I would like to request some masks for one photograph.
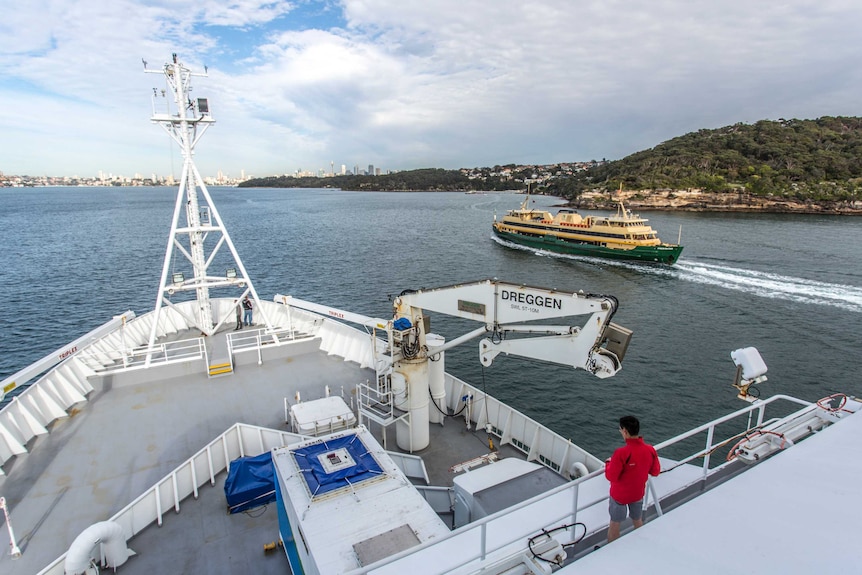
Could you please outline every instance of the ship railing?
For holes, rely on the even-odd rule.
[[[277,294],[274,299],[276,307],[282,308],[281,312],[293,322],[298,322],[310,326],[308,331],[321,339],[320,349],[328,354],[342,357],[346,360],[357,363],[363,368],[374,368],[375,362],[373,347],[373,343],[369,337],[369,332],[360,330],[320,313],[291,305],[288,296]]]
[[[363,423],[363,419],[376,422],[385,428],[399,421],[410,427],[409,413],[399,409],[395,405],[392,391],[387,379],[385,384],[379,376],[374,384],[368,382],[358,384],[356,389],[358,410],[360,423]],[[383,433],[384,448],[386,448],[386,433]]]
[[[259,455],[272,449],[297,443],[308,438],[294,433],[237,423],[207,445],[108,520],[122,525],[127,540],[155,522],[161,527],[165,514],[172,509],[179,514],[181,502],[190,495],[197,499],[199,494],[199,488],[208,482],[212,486],[216,486],[216,477],[228,469],[230,462],[240,457]],[[41,571],[38,575],[64,575],[65,553]]]
[[[305,333],[301,334],[290,328],[269,329],[263,328],[261,329],[248,330],[228,334],[227,338],[228,344],[228,354],[232,362],[233,355],[238,352],[256,351],[259,365],[263,363],[263,347],[282,345],[313,336]]]
[[[762,427],[780,418],[766,419],[766,411],[768,407],[780,401],[785,401],[793,404],[810,408],[815,404],[790,396],[779,394],[757,402],[731,413],[685,432],[655,445],[656,452],[669,452],[676,446],[702,433],[706,433],[705,444],[703,448],[677,460],[678,464],[687,464],[698,459],[703,459],[701,467],[704,478],[717,468],[711,466],[713,462],[711,455],[719,448],[728,442],[727,438],[717,442],[715,436],[718,427],[744,417],[747,421],[745,429],[731,437],[739,436],[753,429]],[[719,467],[723,467],[728,464],[725,460]]]
[[[115,317],[108,322],[37,361],[25,368],[0,381],[0,401],[4,395],[16,389],[24,388],[35,378],[47,372],[68,358],[75,356],[83,360],[82,356],[94,342],[102,340],[105,336],[112,333],[128,321],[135,317],[134,312],[128,311],[126,313]]]
[[[105,341],[127,326],[134,313],[130,311],[113,319],[102,326],[77,339],[3,381],[2,393],[9,393],[0,404],[0,466],[14,457],[27,453],[32,445],[31,441],[34,437],[48,434],[54,421],[68,416],[68,412],[73,406],[86,402],[89,394],[94,389],[89,380],[97,372],[86,354],[92,346]],[[5,474],[4,470],[0,467],[0,476]]]
[[[283,327],[254,329],[228,333],[228,352],[231,357],[235,351],[257,350],[260,364],[262,360],[261,350],[266,346],[283,344],[309,337],[318,329],[314,322],[302,317],[294,319],[289,312],[284,314],[285,307],[264,301],[260,304],[267,307],[267,312]],[[123,350],[122,370],[144,367],[147,362],[147,355],[150,356],[149,365],[200,359],[206,359],[206,343],[204,338],[193,338],[160,343],[151,350],[142,344]],[[165,309],[160,318],[160,328],[157,332],[157,337],[163,337],[180,332],[190,327],[179,310]],[[152,314],[147,314],[134,323],[128,324],[125,337],[142,343],[141,336],[147,334],[152,321]],[[220,307],[229,311],[233,309],[232,299],[213,300]],[[181,310],[189,307],[189,301],[175,306]],[[109,366],[106,371],[113,371]]]
[[[451,414],[459,413],[473,429],[484,429],[496,438],[501,445],[508,445],[525,455],[527,461],[535,461],[564,476],[572,478],[583,474],[583,468],[593,471],[602,467],[602,461],[577,445],[508,405],[465,382],[447,373],[444,375],[445,407]]]
[[[445,573],[466,565],[474,566],[472,573],[481,573],[484,565],[529,553],[524,542],[529,538],[561,526],[583,523],[583,527],[558,532],[556,536],[563,544],[580,536],[594,536],[607,528],[608,485],[602,468],[561,486],[454,530],[448,535],[413,547],[370,565],[351,571],[348,575],[391,574],[410,572]],[[661,501],[704,482],[704,478],[719,474],[735,462],[725,460],[715,466],[708,456],[746,432],[779,421],[786,421],[817,408],[814,404],[790,396],[778,395],[750,405],[660,443],[655,446],[660,455],[685,447],[690,449],[692,438],[705,433],[705,442],[695,442],[694,452],[674,462],[673,466],[656,478],[650,478],[645,506],[652,507],[657,516],[662,514]],[[765,410],[779,402],[788,402],[792,405],[779,416],[767,419]],[[716,439],[719,428],[727,435],[720,441]],[[703,463],[695,466],[690,462],[703,458]],[[728,432],[728,425],[735,428]]]
[[[123,360],[123,369],[133,369],[146,367],[148,353],[150,357],[150,366],[205,358],[206,349],[204,337],[195,338],[162,343],[154,346],[151,352],[147,346],[141,346],[128,350]],[[108,370],[109,372],[118,370]]]

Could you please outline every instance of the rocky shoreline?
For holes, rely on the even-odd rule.
[[[767,198],[744,193],[709,193],[698,190],[642,190],[617,192],[610,194],[602,192],[586,192],[579,198],[569,203],[570,207],[583,210],[617,210],[616,198],[621,197],[629,210],[681,211],[698,212],[777,213],[815,214],[824,215],[862,215],[862,202],[798,200],[783,198]]]

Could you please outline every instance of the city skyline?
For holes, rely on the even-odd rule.
[[[205,4],[179,0],[166,7],[138,0],[114,3],[82,0],[49,4],[19,3],[4,10],[0,39],[0,170],[8,174],[177,174],[182,162],[177,146],[148,118],[162,105],[158,97],[165,80],[142,69],[158,70],[175,52],[185,65],[208,76],[193,78],[194,97],[207,97],[215,123],[198,145],[195,160],[202,172],[267,176],[303,170],[335,172],[371,163],[387,170],[515,164],[534,164],[622,157],[692,131],[766,119],[857,115],[862,78],[854,72],[862,52],[855,25],[862,20],[862,4],[836,0],[813,3],[803,0],[751,2],[720,0],[706,4],[672,0],[643,4],[558,0],[474,2],[439,0],[417,3],[388,0],[247,0],[241,3]]]
[[[95,177],[81,176],[18,175],[6,174],[0,169],[0,187],[24,187],[50,185],[91,186],[135,185],[177,185],[176,179],[173,175],[161,176],[154,174],[146,177],[136,172],[132,177],[100,172]],[[516,179],[515,174],[530,169],[533,175],[530,181],[538,182],[583,170],[597,163],[593,161],[585,162],[576,162],[561,162],[550,164],[515,164],[462,168],[456,170],[471,178],[494,175],[517,181],[527,181]],[[399,170],[385,170],[370,163],[364,171],[356,164],[350,171],[344,163],[336,174],[334,162],[331,162],[329,173],[322,168],[315,172],[305,172],[298,170],[291,174],[272,174],[276,177],[301,177],[323,178],[348,175],[381,175],[395,173]],[[232,186],[256,177],[241,172],[239,179],[219,171],[215,176],[207,175],[202,176],[206,185],[217,185]]]
[[[246,174],[245,169],[240,169],[239,175],[235,176],[220,169],[216,170],[216,174],[201,174],[207,184],[216,181],[226,181],[238,182],[259,177],[283,176],[298,177],[325,177],[350,174],[355,175],[379,175],[393,172],[379,167],[376,168],[370,163],[367,170],[360,170],[358,164],[353,165],[352,170],[348,170],[346,164],[341,164],[339,173],[334,171],[334,162],[330,162],[330,171],[320,168],[311,171],[298,168],[290,173],[258,174]],[[150,180],[158,182],[173,181],[179,177],[179,173],[152,173],[146,176],[137,171],[131,176],[98,170],[96,174],[92,175],[74,173],[70,175],[40,174],[16,174],[6,173],[0,168],[0,182],[7,178],[40,178],[82,180],[95,180],[107,182],[118,180],[126,181],[137,180]]]

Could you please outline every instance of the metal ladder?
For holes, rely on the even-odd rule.
[[[381,340],[377,338],[377,330],[373,329],[371,334],[372,342],[372,355],[374,359],[376,373],[374,382],[360,383],[357,387],[359,413],[361,422],[363,417],[375,422],[386,428],[396,422],[402,420],[409,422],[409,413],[395,407],[392,385],[393,363],[392,357],[395,349],[400,348],[400,344],[403,333],[393,329],[390,321],[386,329],[386,347],[380,350]]]

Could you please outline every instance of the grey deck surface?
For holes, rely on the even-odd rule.
[[[23,557],[12,561],[7,551],[0,556],[0,570],[4,575],[35,574],[67,550],[73,539],[91,524],[108,519],[236,422],[288,431],[284,418],[284,400],[301,391],[303,402],[322,397],[327,384],[335,395],[352,389],[356,383],[373,378],[373,372],[316,350],[307,342],[280,350],[284,357],[240,363],[233,374],[209,379],[203,367],[199,372],[161,379],[157,368],[146,371],[151,380],[135,385],[94,384],[95,390],[71,417],[57,422],[49,435],[35,439],[29,447],[31,451],[6,465],[7,476],[0,478],[0,494],[6,497]],[[226,474],[221,473],[214,488],[208,484],[201,488],[199,500],[185,499],[178,514],[168,509],[161,528],[154,523],[127,543],[136,553],[120,570],[127,574],[164,572],[187,573],[290,572],[282,549],[264,554],[263,545],[278,539],[275,505],[245,513],[227,515],[223,487]],[[490,452],[485,433],[467,431],[463,419],[447,418],[445,425],[431,424],[431,446],[419,453],[425,460],[432,485],[452,485],[450,466]],[[500,455],[521,457],[515,450],[505,447]],[[392,425],[387,447],[396,450]],[[374,424],[371,431],[381,441],[381,429]],[[225,338],[225,332],[212,337]]]

